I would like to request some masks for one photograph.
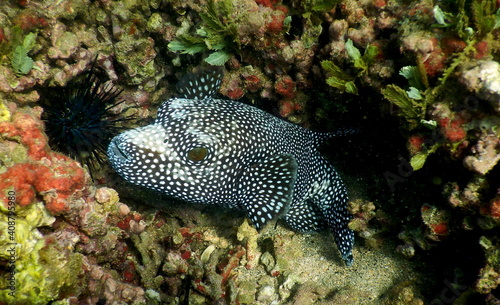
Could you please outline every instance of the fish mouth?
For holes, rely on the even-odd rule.
[[[125,162],[129,161],[130,155],[128,155],[124,149],[120,147],[121,142],[122,143],[118,137],[114,137],[108,147],[108,158],[111,160],[115,160],[118,162]]]

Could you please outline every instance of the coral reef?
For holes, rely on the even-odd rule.
[[[476,284],[476,289],[482,293],[488,294],[500,284],[500,250],[498,245],[498,241],[489,239],[483,236],[480,241],[481,246],[484,248],[486,255],[486,266],[481,269],[478,280]]]
[[[441,298],[440,281],[444,280],[444,289],[455,289],[457,302],[498,304],[500,205],[498,180],[500,155],[500,17],[498,0],[448,1],[345,0],[141,1],[84,0],[80,1],[2,1],[0,9],[0,303],[16,304],[145,304],[204,304],[208,302],[251,304],[421,304]],[[153,118],[160,102],[174,93],[174,84],[186,71],[206,63],[224,65],[227,71],[220,92],[223,96],[256,105],[297,124],[322,130],[361,125],[367,143],[346,146],[353,138],[324,147],[327,157],[339,156],[353,199],[349,208],[354,217],[350,225],[362,240],[355,248],[356,263],[350,270],[339,267],[339,259],[326,246],[326,233],[306,238],[279,225],[258,233],[230,211],[201,211],[191,208],[146,209],[143,204],[166,200],[140,189],[129,189],[104,165],[94,182],[80,163],[51,149],[45,132],[40,101],[50,91],[57,93],[92,66],[94,59],[105,81],[122,90],[123,103],[109,110],[118,116],[138,118],[133,122],[122,122],[123,127],[133,127]],[[461,283],[449,284],[457,268],[467,274]],[[412,273],[415,265],[426,267],[423,275]],[[397,174],[389,170],[397,165]],[[363,173],[352,179],[351,173]]]
[[[102,289],[104,298],[107,290],[112,289],[109,299],[118,301],[129,300],[141,301],[144,291],[140,288],[124,284],[107,270],[100,270],[100,277],[93,277],[93,270],[99,267],[94,256],[113,257],[109,253],[121,248],[118,255],[125,255],[123,249],[127,247],[123,238],[125,233],[117,227],[118,221],[131,214],[130,209],[119,201],[116,191],[101,188],[97,190],[89,184],[89,177],[77,162],[65,156],[51,151],[43,131],[39,107],[21,109],[12,104],[7,104],[11,119],[0,123],[0,130],[2,153],[2,165],[0,171],[1,222],[0,229],[1,235],[2,261],[9,261],[8,268],[2,270],[0,300],[12,304],[44,304],[53,300],[71,299],[79,296],[82,300],[87,298],[92,303],[97,302],[94,289]],[[88,285],[87,280],[95,282],[94,286]],[[128,295],[121,297],[118,292]]]
[[[491,60],[479,60],[469,62],[461,66],[459,81],[464,85],[465,85],[468,91],[475,93],[478,98],[489,101],[496,112],[500,112],[500,107],[499,103],[500,99],[500,65],[498,62]]]
[[[359,236],[365,239],[365,243],[372,248],[380,248],[383,243],[382,233],[385,231],[388,226],[388,219],[384,212],[380,210],[376,210],[376,207],[373,202],[369,202],[361,199],[356,199],[349,202],[349,212],[354,215],[354,219],[350,222],[349,227],[353,230],[359,233]]]

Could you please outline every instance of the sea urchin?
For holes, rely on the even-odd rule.
[[[119,117],[110,110],[124,101],[117,99],[122,91],[111,85],[106,86],[94,67],[95,61],[91,69],[84,76],[62,88],[48,92],[41,101],[44,111],[42,117],[45,123],[46,133],[49,139],[49,145],[55,150],[69,156],[87,167],[92,177],[95,172],[102,164],[106,149],[111,139],[123,129],[116,123],[131,119],[127,117]]]

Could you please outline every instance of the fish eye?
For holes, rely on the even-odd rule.
[[[208,153],[208,149],[204,147],[197,147],[190,149],[187,153],[187,159],[193,161],[197,162],[202,161],[207,158]]]

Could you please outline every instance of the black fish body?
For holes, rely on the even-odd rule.
[[[234,101],[213,98],[220,85],[220,75],[213,71],[195,79],[187,79],[179,90],[182,97],[169,99],[160,106],[157,118],[153,124],[125,132],[114,138],[108,148],[108,156],[112,166],[127,181],[166,193],[171,196],[194,203],[209,204],[246,211],[254,226],[259,229],[272,220],[280,218],[297,231],[310,232],[328,228],[332,230],[343,259],[349,266],[352,262],[353,233],[347,226],[351,216],[346,209],[348,198],[345,187],[336,171],[318,152],[317,148],[330,134],[316,133],[273,116],[257,108]]]

